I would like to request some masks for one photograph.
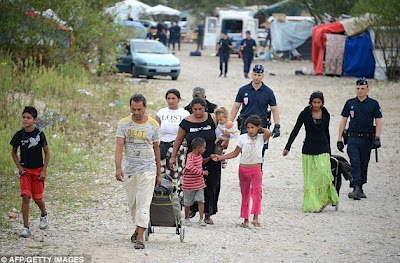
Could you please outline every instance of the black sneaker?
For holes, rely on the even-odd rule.
[[[362,187],[361,189],[360,187],[360,198],[367,198],[367,197],[363,191]]]
[[[222,71],[219,76],[220,78],[222,75]]]
[[[360,196],[361,190],[359,186],[356,186],[353,191],[348,194],[348,197],[355,200],[360,200],[361,198],[361,194]]]

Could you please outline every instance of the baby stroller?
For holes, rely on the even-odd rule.
[[[156,226],[165,227],[175,227],[175,233],[180,236],[180,241],[183,242],[185,234],[185,228],[182,224],[181,215],[181,205],[178,197],[176,184],[170,176],[164,175],[162,177],[161,186],[155,187],[152,200],[150,207],[150,218],[149,225],[145,232],[145,240],[148,241],[150,234],[154,233],[155,228]]]
[[[351,167],[347,160],[343,157],[338,155],[330,155],[331,170],[334,178],[333,183],[337,192],[337,193],[339,197],[340,190],[342,183],[342,176],[347,180],[352,180],[351,171]],[[336,206],[335,210],[338,210],[338,206]]]

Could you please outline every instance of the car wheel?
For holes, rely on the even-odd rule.
[[[136,71],[135,65],[132,65],[131,68],[131,73],[133,78],[138,78],[138,75]]]
[[[172,76],[172,80],[177,80],[178,78],[178,76]]]

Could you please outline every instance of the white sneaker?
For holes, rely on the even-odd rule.
[[[23,227],[20,232],[19,236],[22,237],[26,238],[27,237],[31,234],[29,228],[25,227]]]
[[[41,216],[40,219],[39,228],[43,230],[47,228],[48,226],[48,222],[47,213],[45,216]]]
[[[198,226],[204,227],[208,226],[207,225],[203,219],[199,219],[198,224],[200,225]]]
[[[191,224],[190,218],[186,218],[183,223],[183,225],[188,227],[192,225]]]

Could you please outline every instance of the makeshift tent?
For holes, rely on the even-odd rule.
[[[316,26],[312,29],[312,58],[314,70],[314,75],[323,75],[323,65],[326,43],[325,34],[330,33],[341,33],[345,31],[342,24],[338,22],[328,24],[323,24]]]
[[[179,16],[181,12],[180,11],[160,4],[153,7],[149,8],[146,10],[147,14],[154,15],[164,15]]]
[[[275,51],[291,51],[298,48],[302,46],[307,42],[307,48],[302,47],[302,50],[306,51],[307,57],[302,56],[306,59],[310,59],[311,47],[311,41],[308,41],[312,34],[312,29],[314,25],[312,18],[308,19],[308,17],[293,17],[287,16],[285,22],[279,22],[273,18],[273,17],[269,19],[271,31],[272,46]]]
[[[141,15],[146,14],[146,10],[152,6],[148,5],[136,0],[126,0],[121,2],[116,3],[113,7],[107,8],[105,11],[106,14],[109,14],[115,16],[115,20],[114,22],[120,21],[124,21],[130,19],[134,20],[138,20]]]
[[[370,34],[367,30],[364,34],[352,37],[348,37],[346,40],[345,46],[343,66],[343,76],[350,76],[359,77],[374,78],[375,66],[375,62],[372,43]]]
[[[329,74],[338,75],[373,78],[375,69],[375,60],[373,54],[373,50],[371,38],[369,32],[365,31],[365,27],[360,29],[357,27],[359,19],[352,19],[348,21],[347,20],[328,24],[322,24],[314,27],[312,31],[312,59],[314,67],[314,74],[317,75]],[[345,35],[346,37],[344,51],[338,52],[333,56],[331,50],[327,56],[326,44],[327,42],[326,35],[330,33]],[[334,73],[330,73],[334,67],[333,64],[336,60],[340,63],[336,68],[342,67],[343,69],[339,74],[335,69]],[[324,66],[329,71],[323,72],[324,59],[325,57],[325,64],[332,64],[328,67]],[[336,40],[327,39],[331,42]],[[343,63],[340,62],[343,56]],[[363,34],[355,35],[360,32]],[[354,35],[353,37],[349,37],[349,35]],[[329,61],[326,61],[327,57]]]

